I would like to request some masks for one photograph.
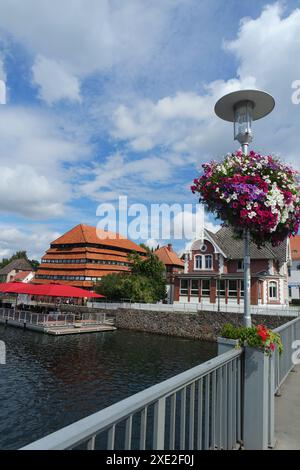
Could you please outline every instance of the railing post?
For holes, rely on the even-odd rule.
[[[156,450],[164,450],[165,427],[165,398],[161,398],[155,403],[154,408],[154,428],[153,445],[153,449]]]
[[[245,347],[244,363],[244,417],[243,426],[244,446],[246,450],[264,450],[268,448],[269,416],[269,357],[261,350],[249,347]]]
[[[275,444],[275,353],[269,359],[269,374],[268,386],[269,404],[268,415],[269,419],[268,424],[268,447],[274,448]]]

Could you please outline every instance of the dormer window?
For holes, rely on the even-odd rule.
[[[196,270],[201,270],[202,268],[202,255],[196,255],[194,261],[194,266]]]
[[[212,268],[212,255],[205,255],[205,269],[211,270]]]
[[[212,255],[195,255],[194,260],[194,269],[197,270],[212,270],[213,268],[213,260]]]

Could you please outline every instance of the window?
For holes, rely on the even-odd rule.
[[[202,269],[202,255],[196,255],[194,259],[194,268],[198,270],[201,269]]]
[[[228,297],[237,297],[237,280],[229,280],[228,283]]]
[[[198,280],[193,280],[189,281],[191,282],[191,296],[196,296],[197,298],[199,294],[198,289]]]
[[[239,261],[238,259],[237,266],[237,270],[239,271],[243,271],[244,269],[244,260],[240,259]]]
[[[244,297],[244,281],[242,280],[240,280],[240,297]]]
[[[273,281],[272,281],[270,282],[269,283],[269,299],[272,300],[277,300],[278,296],[278,287],[277,282]]]
[[[201,293],[202,297],[209,297],[210,295],[210,280],[202,280],[201,282],[202,286]]]
[[[219,297],[225,297],[225,280],[219,280],[218,282],[217,280],[217,285],[219,285],[220,291],[219,295],[221,296]]]
[[[182,279],[180,282],[180,295],[188,295],[188,280]]]
[[[212,269],[212,255],[205,255],[205,269]]]
[[[288,287],[289,297],[292,297],[292,288],[290,287]]]

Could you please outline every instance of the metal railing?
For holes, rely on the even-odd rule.
[[[282,325],[273,331],[280,334],[283,345],[283,350],[282,354],[279,354],[277,349],[273,356],[274,358],[275,393],[277,392],[282,384],[285,380],[289,373],[293,369],[294,365],[292,359],[293,351],[292,347],[294,340],[300,340],[300,317]]]
[[[100,324],[112,322],[112,318],[107,317],[106,313],[90,313],[77,315],[69,313],[54,313],[44,314],[25,311],[15,311],[12,309],[0,308],[0,319],[13,321],[21,323],[27,323],[35,325],[47,326],[60,325],[73,325],[77,322],[81,322],[81,323],[86,325],[91,324]]]
[[[241,388],[242,350],[235,349],[151,387],[94,414],[49,435],[22,448],[22,450],[55,450],[76,448],[118,450],[141,449],[233,449],[242,441],[242,393]]]
[[[98,302],[96,303],[89,303],[89,306],[94,308],[110,310],[124,309],[145,310],[161,312],[188,313],[196,313],[200,311],[207,311],[229,313],[243,313],[243,305],[236,305],[230,304],[220,305],[220,311],[217,304],[203,303],[183,303],[164,304],[160,303],[156,304],[144,303],[114,302]],[[251,314],[254,315],[260,314],[261,315],[271,315],[297,317],[300,313],[300,307],[288,307],[284,305],[276,306],[265,306],[251,306]]]

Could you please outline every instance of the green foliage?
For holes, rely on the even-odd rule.
[[[268,329],[263,325],[254,326],[250,327],[236,327],[231,324],[225,324],[222,329],[220,333],[222,337],[231,339],[238,340],[238,347],[243,347],[241,346],[247,345],[254,348],[262,349],[266,354],[271,355],[277,346],[279,353],[281,354],[283,350],[282,342],[279,334],[274,332],[270,329]]]
[[[118,300],[129,299],[133,302],[137,302],[154,303],[165,298],[166,294],[166,288],[164,276],[165,268],[163,264],[148,248],[146,258],[142,257],[136,253],[128,256],[131,263],[131,274],[126,273],[122,274],[111,274],[102,278],[101,282],[95,286],[96,292],[102,294],[109,300]]]
[[[39,261],[35,260],[29,260],[30,264],[31,264],[34,271],[36,271],[39,267],[40,264]]]
[[[20,259],[24,258],[27,260],[28,260],[27,253],[26,251],[18,251],[9,258],[3,258],[1,263],[0,264],[0,269],[5,267],[7,265],[12,261],[17,260],[15,259]]]
[[[3,258],[1,262],[0,263],[0,269],[4,268],[6,266],[11,262],[17,259],[26,259],[31,265],[33,269],[33,270],[37,270],[39,266],[40,263],[36,260],[29,260],[27,254],[28,253],[24,250],[25,251],[18,251],[15,253],[9,258]]]

